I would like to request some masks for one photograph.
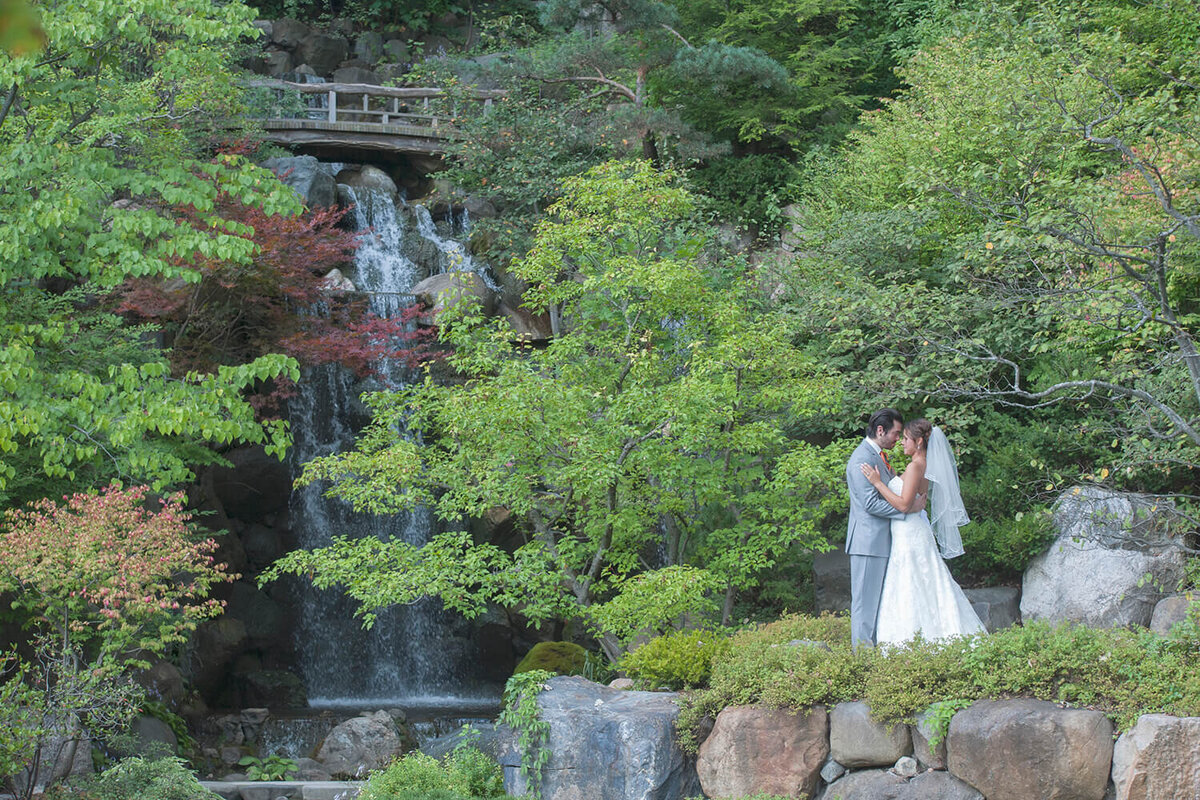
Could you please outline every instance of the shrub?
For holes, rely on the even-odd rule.
[[[1200,675],[1191,666],[1200,650],[1196,628],[1182,625],[1172,637],[1160,637],[1144,629],[1095,629],[1079,625],[1052,626],[1041,621],[1009,628],[994,634],[932,642],[918,640],[902,645],[851,651],[846,641],[830,641],[830,648],[788,645],[792,632],[845,622],[843,618],[788,617],[778,623],[735,635],[727,651],[714,661],[709,687],[686,695],[679,722],[681,745],[693,752],[698,745],[695,732],[701,720],[729,706],[759,703],[780,708],[800,708],[855,699],[864,699],[881,722],[910,722],[925,709],[941,708],[945,715],[977,699],[1023,696],[1100,709],[1114,719],[1119,730],[1131,726],[1142,713],[1166,713],[1189,717],[1200,714]]]
[[[666,688],[675,690],[700,686],[708,682],[713,660],[729,648],[729,640],[726,635],[713,631],[692,630],[676,632],[657,637],[622,658],[621,667],[640,687],[653,689]]]
[[[217,800],[218,796],[203,787],[181,759],[172,757],[149,759],[139,756],[132,756],[121,760],[100,774],[86,779],[79,785],[77,792],[61,786],[52,797],[65,799],[76,796],[92,800],[128,800],[133,797],[142,800]]]
[[[965,554],[951,563],[956,573],[1018,579],[1032,559],[1042,553],[1056,536],[1051,521],[1051,515],[1047,509],[1037,509],[1029,512],[1019,513],[1008,519],[975,519],[961,529]]]
[[[412,752],[395,761],[387,767],[371,774],[358,795],[363,800],[475,800],[477,798],[504,798],[502,771],[496,762],[473,746],[459,746],[441,762],[433,757],[417,751]]]
[[[678,724],[680,743],[686,751],[694,752],[699,744],[694,733],[704,716],[716,715],[725,706],[759,704],[780,708],[804,708],[815,704],[854,699],[862,696],[869,667],[876,656],[876,651],[865,649],[856,654],[851,651],[848,619],[827,614],[817,617],[794,614],[767,625],[740,632],[732,637],[724,654],[713,662],[709,687],[686,696]]]

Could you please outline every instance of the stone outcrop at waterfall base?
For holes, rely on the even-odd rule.
[[[675,721],[679,712],[674,693],[613,690],[578,677],[551,678],[538,699],[542,719],[550,724],[548,747],[550,758],[543,771],[540,787],[543,800],[674,800],[698,795],[700,789],[694,762],[682,753],[675,741]],[[500,762],[504,770],[506,792],[517,795],[527,794],[529,788],[520,770],[521,757],[510,730],[501,747]]]

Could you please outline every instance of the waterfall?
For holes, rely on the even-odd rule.
[[[463,243],[454,239],[444,237],[439,233],[429,210],[423,205],[410,206],[414,214],[418,233],[424,239],[432,244],[439,254],[437,272],[468,271],[477,273],[492,292],[502,290],[485,266],[476,263]],[[465,234],[470,229],[470,221],[467,213],[464,209],[458,222],[456,227]]]
[[[432,600],[383,611],[369,632],[353,617],[354,605],[338,590],[321,591],[301,581],[295,636],[297,657],[312,707],[471,707],[463,689],[470,684],[473,663],[478,661],[467,624]],[[421,272],[404,253],[405,227],[390,194],[361,188],[351,190],[358,229],[367,230],[356,253],[355,287],[369,295],[371,312],[384,317],[397,315],[411,300],[410,290]],[[357,397],[366,388],[348,369],[333,365],[307,370],[289,412],[295,445],[292,452],[294,472],[312,458],[350,449],[367,413]],[[395,538],[417,545],[427,542],[435,531],[435,520],[429,508],[388,516],[355,513],[345,502],[324,497],[321,485],[294,490],[290,505],[291,525],[301,547],[312,550],[329,544],[333,536]],[[403,366],[384,363],[377,368],[384,386],[401,388],[409,378]]]

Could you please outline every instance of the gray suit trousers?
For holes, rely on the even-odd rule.
[[[852,555],[850,557],[851,597],[851,632],[852,646],[856,649],[863,644],[874,647],[876,625],[884,580],[886,574],[889,558],[882,556]]]

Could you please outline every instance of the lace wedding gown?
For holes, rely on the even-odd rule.
[[[911,640],[919,630],[926,641],[981,632],[985,629],[962,590],[953,579],[938,550],[933,531],[924,512],[908,514],[891,522],[892,545],[880,603],[876,637],[876,643],[899,643]],[[887,485],[899,495],[903,487],[901,476],[895,476]]]

